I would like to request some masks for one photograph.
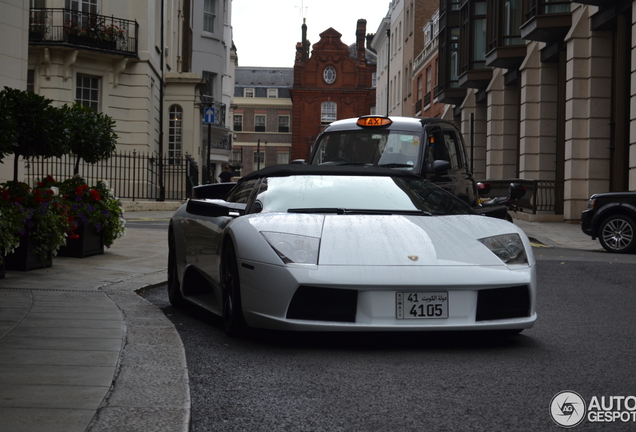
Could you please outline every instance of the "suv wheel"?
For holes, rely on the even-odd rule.
[[[636,248],[636,240],[635,236],[636,230],[636,223],[631,217],[623,215],[615,215],[609,217],[602,222],[598,234],[601,246],[609,252],[618,253],[628,253],[633,252]]]

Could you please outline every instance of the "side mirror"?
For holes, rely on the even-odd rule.
[[[435,160],[431,165],[432,171],[437,174],[440,173],[448,171],[450,168],[450,162],[445,160]]]
[[[192,199],[187,202],[186,211],[189,213],[195,215],[209,217],[214,217],[231,216],[233,215],[230,213],[241,214],[245,211],[246,205],[244,204],[227,202],[223,200],[206,200]]]

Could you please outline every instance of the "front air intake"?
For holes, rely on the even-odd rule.
[[[480,290],[478,293],[476,321],[483,321],[530,317],[530,294],[527,286],[510,287]]]
[[[354,290],[346,289],[325,288],[308,286],[300,286],[296,291],[290,303],[287,313],[287,319],[339,322],[356,322],[357,301],[358,291]]]

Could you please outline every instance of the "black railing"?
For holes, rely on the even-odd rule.
[[[483,182],[489,183],[491,187],[491,191],[488,197],[503,196],[507,196],[510,183],[519,183],[526,188],[526,194],[518,202],[519,207],[530,210],[534,215],[538,212],[549,212],[558,215],[563,215],[563,182],[544,180],[510,179],[503,179],[499,180],[483,180]]]
[[[109,159],[93,164],[80,162],[78,174],[86,180],[88,185],[92,185],[101,180],[107,181],[117,197],[126,199],[173,200],[183,200],[191,197],[191,188],[199,184],[199,176],[197,164],[187,154],[185,158],[164,157],[160,158],[157,153],[129,152],[114,153]],[[29,184],[48,175],[53,176],[58,182],[73,177],[76,160],[74,156],[68,155],[61,158],[32,158],[25,162],[25,179]]]
[[[29,39],[30,44],[57,45],[64,44],[85,47],[89,49],[112,51],[127,55],[137,55],[138,25],[137,21],[94,14],[86,13],[69,9],[42,9],[30,8]]]

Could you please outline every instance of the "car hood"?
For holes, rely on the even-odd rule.
[[[519,233],[526,244],[526,250],[530,249],[527,239],[521,230],[513,224],[502,220],[475,215],[443,216],[365,215],[335,215],[264,214],[249,218],[249,224],[259,231],[275,231],[321,238],[318,265],[373,266],[431,266],[476,265],[501,266],[506,265],[477,239],[507,233]]]
[[[464,264],[487,265],[505,265],[481,243],[476,239],[482,237],[474,225],[483,221],[489,225],[485,218],[473,216],[465,217],[449,216],[441,217],[393,216],[356,216],[350,217],[326,216],[324,221],[319,260],[320,265],[421,265],[453,265]],[[489,233],[483,236],[492,235],[492,229],[485,229]]]

